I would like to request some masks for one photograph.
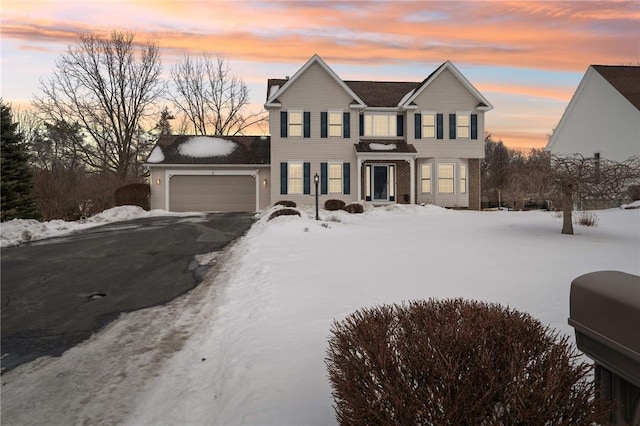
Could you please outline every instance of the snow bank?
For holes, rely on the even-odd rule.
[[[17,245],[26,241],[30,241],[59,236],[81,230],[115,222],[147,217],[166,216],[187,216],[202,215],[202,213],[190,212],[182,213],[171,212],[159,209],[147,211],[137,206],[120,206],[106,210],[87,219],[76,221],[71,221],[55,220],[43,222],[30,219],[16,219],[0,224],[0,247],[7,247]]]
[[[203,136],[199,136],[197,137],[193,137],[179,146],[179,153],[185,156],[198,158],[207,157],[227,156],[235,150],[237,145],[234,142],[218,138]]]
[[[149,156],[147,160],[147,163],[159,163],[163,162],[165,158],[162,149],[158,146],[156,146],[152,151]]]

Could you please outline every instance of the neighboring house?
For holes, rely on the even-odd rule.
[[[343,81],[319,56],[315,55],[289,79],[268,79],[266,108],[269,113],[270,155],[259,159],[219,157],[200,157],[196,163],[192,157],[174,154],[180,145],[186,142],[185,137],[165,137],[156,146],[166,157],[161,161],[152,161],[153,152],[146,164],[150,169],[152,187],[151,208],[229,210],[230,205],[214,201],[197,205],[198,193],[210,197],[224,190],[222,184],[201,176],[236,173],[254,178],[254,187],[246,183],[245,188],[255,199],[255,211],[279,200],[291,200],[301,205],[314,203],[314,176],[318,175],[321,204],[328,199],[341,199],[347,203],[363,200],[379,205],[398,203],[427,203],[446,207],[480,209],[480,162],[484,155],[484,113],[494,107],[448,60],[420,82]],[[183,195],[191,201],[181,201]]]
[[[616,161],[623,161],[632,156],[640,156],[640,66],[617,66],[591,65],[587,70],[545,149],[553,154],[560,155],[580,154],[589,158],[600,158]]]
[[[318,55],[314,56],[289,79],[269,79],[266,108],[269,112],[269,125],[271,136],[271,200],[290,199],[298,203],[309,203],[313,178],[318,173],[322,200],[334,198],[349,202],[365,200],[375,204],[406,203],[429,203],[447,207],[480,208],[480,161],[484,155],[484,113],[493,108],[488,100],[447,60],[422,82],[343,81]]]
[[[220,138],[203,136],[184,136],[162,135],[144,165],[150,169],[151,196],[150,203],[152,209],[163,209],[173,211],[256,211],[264,209],[271,203],[268,185],[269,173],[269,138],[257,136],[241,136]]]

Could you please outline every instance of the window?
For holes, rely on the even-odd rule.
[[[342,183],[342,175],[343,167],[342,163],[337,163],[333,164],[329,164],[329,194],[338,194],[342,193],[343,186]]]
[[[303,113],[300,111],[289,111],[289,137],[301,137],[303,128]]]
[[[470,114],[466,113],[457,113],[457,138],[470,138]]]
[[[288,194],[303,194],[303,167],[302,163],[288,163]]]
[[[438,164],[438,192],[444,194],[454,194],[454,164]]]
[[[460,164],[459,167],[459,193],[462,194],[466,194],[467,180],[467,173],[466,164]]]
[[[421,192],[427,194],[431,193],[431,168],[432,170],[431,164],[422,164],[421,169]]]
[[[331,112],[331,110],[328,114],[328,118],[329,136],[332,137],[343,137],[343,130],[342,123],[343,113],[342,111],[338,112]]]
[[[384,114],[364,114],[364,136],[373,136],[382,137],[397,136],[397,114],[390,115]]]
[[[422,138],[435,138],[436,134],[436,115],[433,113],[423,113],[422,118],[423,122],[422,123]]]

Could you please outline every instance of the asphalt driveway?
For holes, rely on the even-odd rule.
[[[1,365],[4,372],[44,355],[58,356],[68,349],[88,338],[122,313],[165,303],[195,287],[203,278],[208,266],[199,255],[219,251],[246,232],[254,221],[250,213],[218,213],[200,217],[157,217],[114,223],[61,237],[38,241],[1,250]]]

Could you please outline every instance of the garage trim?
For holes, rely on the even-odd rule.
[[[164,182],[165,186],[165,210],[169,211],[170,201],[170,178],[177,175],[193,175],[216,176],[214,175],[223,176],[252,176],[255,181],[255,210],[256,212],[260,210],[259,196],[260,190],[259,169],[249,170],[231,170],[209,169],[187,169],[179,170],[173,169],[175,170],[166,170]]]

